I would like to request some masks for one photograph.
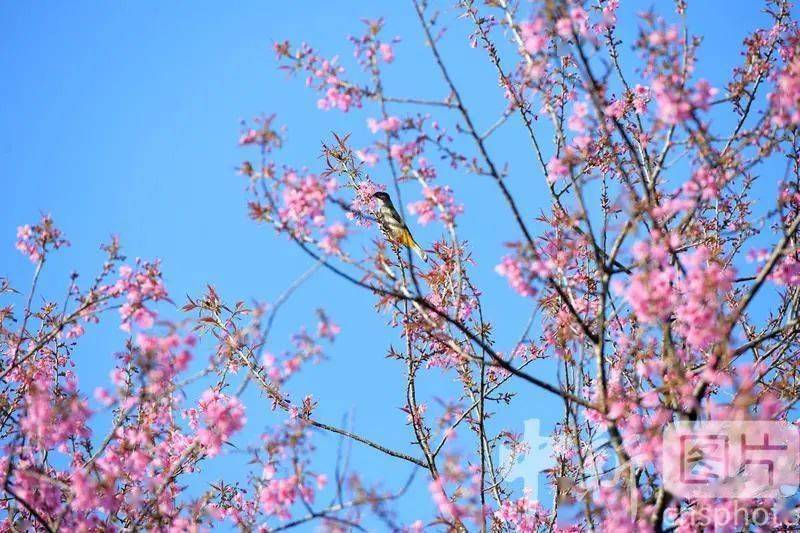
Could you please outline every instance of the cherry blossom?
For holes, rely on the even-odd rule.
[[[390,35],[393,20],[365,19],[340,43],[273,42],[278,68],[312,93],[308,107],[352,113],[348,120],[318,111],[288,137],[283,123],[297,121],[290,106],[243,121],[231,141],[241,153],[231,162],[250,218],[278,236],[269,250],[297,279],[275,288],[269,264],[251,294],[234,299],[210,270],[206,288],[187,295],[167,291],[160,261],[125,256],[113,237],[96,272],[64,274],[56,258],[68,243],[49,215],[17,229],[15,245],[30,273],[0,279],[0,404],[4,412],[0,442],[1,530],[136,531],[274,530],[281,529],[436,531],[650,531],[750,527],[705,515],[731,511],[734,498],[697,499],[667,486],[664,462],[680,460],[680,449],[663,430],[680,421],[792,421],[797,396],[797,288],[800,284],[800,168],[795,126],[800,123],[800,40],[789,2],[775,0],[748,21],[748,34],[719,65],[733,65],[730,73],[708,68],[705,27],[687,2],[623,12],[617,0],[553,2],[464,2],[412,2],[406,7],[421,33],[408,43]],[[543,470],[544,493],[524,492],[497,458],[501,448],[516,461],[535,452],[518,417],[532,408],[546,411],[550,466]],[[387,192],[428,257],[424,264],[378,230],[377,192]],[[394,429],[335,412],[332,394],[345,403],[363,403],[364,384],[379,377],[389,402],[374,406]],[[310,309],[284,317],[285,304],[319,270],[327,276]],[[783,517],[780,503],[761,497],[740,505]],[[366,342],[361,312],[373,315],[379,349]],[[406,61],[425,82],[392,79]],[[322,309],[328,296],[347,302],[345,316]],[[465,85],[488,71],[479,103]],[[97,346],[95,330],[111,331],[108,345]],[[364,375],[365,358],[387,372]],[[389,461],[410,477],[387,476]],[[314,379],[320,377],[335,384],[318,391]],[[104,370],[87,374],[86,360]]]

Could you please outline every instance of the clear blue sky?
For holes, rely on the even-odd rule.
[[[307,257],[267,228],[246,219],[244,182],[233,170],[248,154],[236,145],[240,119],[278,111],[277,123],[288,125],[289,141],[279,160],[319,170],[319,147],[330,131],[353,132],[357,144],[369,139],[365,118],[377,115],[374,107],[347,115],[316,110],[316,95],[278,71],[270,46],[276,40],[308,41],[326,55],[339,54],[350,72],[356,72],[347,35],[362,32],[361,18],[387,18],[386,34],[404,37],[388,70],[387,91],[390,95],[440,98],[446,93],[425,47],[410,2],[349,1],[193,3],[4,2],[0,8],[0,192],[0,275],[8,275],[16,287],[27,287],[31,264],[12,248],[16,226],[37,220],[40,212],[51,213],[73,244],[47,267],[42,294],[60,299],[72,267],[88,278],[100,267],[99,243],[118,233],[128,257],[161,258],[170,293],[178,304],[211,282],[227,300],[273,299],[311,263]],[[343,330],[324,364],[310,369],[288,386],[295,398],[312,391],[320,402],[319,419],[338,424],[345,413],[355,412],[355,429],[398,449],[409,450],[412,434],[400,409],[405,397],[401,364],[384,358],[388,345],[399,338],[373,310],[373,297],[322,271],[303,287],[283,310],[275,327],[273,352],[287,346],[290,333],[303,324],[314,325],[314,308],[324,306]],[[467,207],[458,230],[480,253],[473,274],[485,291],[485,312],[495,326],[499,350],[507,350],[528,319],[530,303],[515,295],[492,270],[503,252],[502,242],[518,237],[494,186],[487,178],[442,172],[442,179],[456,190]],[[703,59],[698,68],[717,87],[739,60],[739,43],[754,20],[763,20],[754,1],[740,0],[727,2],[702,2],[690,8],[691,30],[704,26]],[[504,104],[483,50],[466,47],[467,20],[454,21],[449,1],[443,3],[452,29],[444,42],[455,76],[482,129],[494,122]],[[511,122],[489,144],[497,159],[511,162],[509,184],[529,218],[536,217],[546,198],[544,184],[516,120]],[[77,356],[81,387],[88,393],[105,380],[124,337],[109,320],[88,333]],[[551,428],[560,404],[537,390],[522,387],[515,406],[491,424],[521,431],[524,419],[539,416]],[[374,481],[382,479],[387,489],[400,486],[409,467],[355,445],[353,464]],[[249,427],[236,441],[245,442],[278,418],[252,393],[248,400]],[[431,372],[419,385],[425,399],[449,389],[454,375]],[[430,506],[422,483],[418,494],[401,505],[401,516],[410,522]],[[329,463],[338,439],[321,433],[317,438],[321,466]],[[628,13],[651,5],[634,1],[623,9],[623,36],[629,44],[634,30]],[[432,226],[416,230],[423,243],[438,238],[443,229]],[[404,190],[407,201],[420,197],[415,183]],[[553,379],[549,364],[534,370]],[[388,184],[387,170],[380,169],[375,178]],[[98,435],[104,432],[106,418],[100,415]],[[164,310],[167,316],[178,317],[177,311]]]

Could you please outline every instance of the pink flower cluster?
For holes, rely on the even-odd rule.
[[[686,120],[690,117],[691,106],[688,101],[683,98],[681,92],[662,78],[658,78],[652,83],[652,88],[658,107],[659,116],[661,120],[668,124],[677,124]]]
[[[548,176],[547,176],[550,183],[554,183],[559,178],[565,177],[569,176],[570,168],[564,159],[553,156],[547,164]]]
[[[571,7],[568,17],[563,17],[556,22],[556,32],[562,39],[567,40],[572,39],[574,31],[577,35],[587,35],[589,28],[589,18],[587,13],[582,7]]]
[[[341,248],[341,243],[347,235],[348,231],[346,226],[341,222],[336,222],[325,229],[324,235],[319,243],[319,247],[328,254],[335,255],[341,255],[343,252]]]
[[[554,264],[552,259],[545,257],[537,257],[533,259],[526,257],[523,250],[519,248],[517,256],[508,255],[504,256],[499,264],[495,268],[495,272],[507,279],[512,288],[521,295],[526,297],[535,296],[537,292],[532,283],[537,279],[547,278],[551,275]]]
[[[779,127],[783,127],[800,124],[800,32],[792,37],[784,52],[787,57],[787,63],[783,70],[777,75],[774,91],[767,96],[772,108],[772,124]]]
[[[281,147],[283,143],[283,139],[279,131],[273,128],[272,124],[276,115],[273,114],[269,116],[255,118],[253,127],[248,126],[246,122],[242,120],[242,132],[238,141],[240,145],[257,145],[263,148],[267,154],[273,150]]]
[[[235,397],[225,395],[215,390],[209,389],[203,393],[198,406],[199,411],[202,416],[205,427],[199,430],[196,439],[210,457],[216,455],[220,452],[222,444],[243,427],[246,422],[243,404]]]
[[[314,474],[308,470],[309,464],[307,456],[314,449],[309,440],[311,435],[302,419],[291,418],[283,426],[263,435],[264,447],[267,457],[263,465],[263,472],[259,481],[257,496],[258,503],[265,514],[285,521],[292,517],[292,506],[299,502],[309,505],[314,503],[316,491],[325,487],[328,478],[323,474]]]
[[[365,178],[357,183],[357,187],[350,208],[346,214],[347,218],[354,220],[357,225],[364,227],[369,227],[371,223],[371,219],[367,216],[377,208],[377,203],[373,197],[374,193],[385,189],[384,187],[377,184],[369,178]]]
[[[723,174],[721,174],[719,170],[702,166],[693,173],[692,178],[683,185],[683,192],[691,198],[699,198],[705,200],[709,200],[717,198],[729,177]]]
[[[399,130],[403,122],[397,116],[391,116],[381,120],[377,120],[373,118],[368,118],[367,123],[368,127],[373,134],[379,131],[391,132],[395,132]]]
[[[24,225],[17,228],[17,237],[16,248],[33,262],[38,262],[44,258],[49,248],[57,249],[61,247],[70,244],[62,236],[61,232],[54,224],[50,215],[44,215],[41,219],[39,223],[32,226],[28,225]]]
[[[677,301],[677,296],[674,285],[676,278],[675,270],[668,262],[670,246],[675,247],[678,243],[677,237],[672,236],[668,242],[657,236],[650,242],[639,241],[633,248],[634,259],[641,265],[629,279],[627,289],[620,284],[614,285],[617,290],[623,292],[626,299],[631,306],[639,321],[646,323],[654,323],[668,318],[671,314]]]
[[[290,42],[286,41],[281,43],[275,43],[274,50],[279,60],[285,60],[290,63],[283,67],[293,73],[303,71],[307,72],[306,85],[312,87],[323,94],[317,102],[318,108],[325,110],[338,109],[346,113],[352,108],[358,108],[362,106],[363,91],[358,87],[344,80],[345,69],[337,64],[337,58],[325,59],[317,55],[313,49],[303,42],[295,52],[291,51]]]
[[[679,35],[678,29],[674,26],[671,26],[662,30],[656,29],[647,35],[647,42],[652,47],[661,47],[670,43],[674,43],[678,41]]]
[[[693,110],[708,110],[713,96],[719,91],[711,86],[707,81],[703,80],[698,81],[694,88],[688,93],[681,88],[677,79],[660,76],[653,81],[652,89],[658,108],[659,117],[664,123],[672,125],[681,123],[690,118]]]
[[[574,104],[572,113],[567,120],[567,128],[577,133],[572,141],[572,145],[581,153],[585,153],[592,141],[592,139],[588,133],[589,124],[588,119],[588,106],[586,102],[581,101]],[[550,183],[554,183],[559,178],[569,176],[569,164],[575,157],[574,151],[568,147],[562,158],[552,157],[548,164],[548,179]]]
[[[530,54],[536,54],[546,49],[549,43],[549,38],[546,29],[545,21],[543,17],[538,17],[530,21],[519,24],[520,34],[525,50]]]
[[[29,390],[25,397],[26,412],[20,423],[22,430],[26,436],[44,449],[51,449],[75,436],[88,437],[91,433],[86,424],[90,414],[86,401],[79,398],[73,386],[63,392],[58,392],[51,390],[51,383],[46,383],[44,377],[29,386]]]
[[[398,162],[403,166],[410,166],[414,157],[420,154],[422,150],[421,144],[415,141],[411,141],[406,143],[395,143],[390,146],[390,157]]]
[[[259,494],[259,501],[263,510],[267,516],[276,516],[283,520],[288,520],[291,516],[291,508],[297,500],[301,492],[305,492],[304,501],[313,501],[313,491],[306,489],[300,482],[299,478],[295,475],[284,478],[270,479],[266,480]]]
[[[637,84],[633,90],[631,96],[633,107],[636,112],[641,114],[646,111],[647,104],[650,100],[650,89],[649,87]]]
[[[388,43],[381,43],[378,48],[380,55],[384,62],[389,63],[393,62],[394,58],[394,51],[392,46]]]
[[[190,348],[196,345],[196,339],[190,336],[183,339],[175,333],[164,336],[153,336],[140,333],[136,337],[136,342],[142,367],[147,369],[146,375],[148,379],[147,390],[150,394],[157,394],[164,393],[171,380],[187,368],[191,359]]]
[[[567,120],[567,126],[569,130],[580,133],[585,132],[588,126],[586,121],[588,114],[588,106],[586,102],[580,101],[582,102],[576,102],[573,106],[573,112]],[[550,161],[552,162],[557,159],[555,157]]]
[[[533,282],[534,278],[526,264],[518,256],[514,257],[507,255],[502,258],[501,263],[496,266],[495,270],[499,275],[507,278],[508,282],[513,289],[522,296],[529,297],[535,296],[536,290],[533,286]]]
[[[617,11],[619,7],[619,0],[608,0],[603,7],[602,12],[602,18],[597,27],[597,32],[602,32],[612,28],[617,24]]]
[[[339,326],[329,319],[329,318],[322,310],[318,310],[319,321],[317,325],[317,337],[320,339],[325,339],[332,342],[340,334],[341,330],[340,326]]]
[[[504,523],[515,531],[521,533],[535,533],[542,527],[548,527],[549,516],[548,512],[536,501],[530,500],[527,495],[514,501],[510,499],[503,501],[501,507],[494,513],[494,517],[498,520]]]
[[[125,295],[126,303],[119,307],[119,313],[122,320],[120,328],[124,331],[131,331],[131,323],[135,323],[141,328],[146,330],[152,327],[156,316],[156,312],[146,307],[145,303],[149,301],[167,300],[168,296],[161,277],[160,266],[158,262],[151,263],[138,261],[136,270],[126,264],[119,268],[119,278],[115,285],[108,289],[109,294],[116,296]]]
[[[611,101],[604,109],[604,113],[607,117],[615,119],[619,119],[623,118],[626,110],[626,106],[623,100],[616,99]]]
[[[778,285],[792,287],[800,286],[800,262],[797,257],[797,250],[778,262],[770,275],[771,280]]]
[[[368,166],[372,167],[376,165],[379,160],[379,156],[375,153],[369,148],[365,148],[361,150],[357,150],[354,152],[358,159]]]
[[[283,204],[279,210],[279,216],[284,223],[288,224],[300,234],[305,236],[310,230],[309,226],[323,226],[326,220],[325,213],[326,201],[337,189],[337,184],[335,178],[326,178],[313,174],[308,174],[303,177],[292,171],[288,171],[281,180],[283,186],[282,195]]]
[[[455,456],[447,458],[446,462],[440,476],[429,482],[428,487],[432,499],[444,519],[451,524],[455,521],[463,523],[470,521],[481,524],[488,510],[482,507],[479,499],[481,479],[478,466],[462,467]],[[447,491],[450,486],[454,487],[452,496],[448,496]]]
[[[317,105],[319,109],[324,110],[337,109],[345,112],[349,111],[352,107],[360,108],[362,95],[361,90],[355,87],[348,85],[338,78],[339,74],[344,72],[343,68],[335,66],[335,58],[332,63],[327,60],[323,61],[320,69],[313,73],[320,80],[319,84],[324,96],[317,101]],[[306,84],[313,84],[310,77]]]
[[[434,220],[438,217],[446,224],[452,224],[457,216],[463,213],[464,209],[463,205],[456,204],[452,190],[449,186],[424,186],[423,191],[424,199],[416,202],[410,203],[408,206],[409,213],[418,215],[418,222],[422,225],[426,225]]]
[[[293,346],[291,350],[287,350],[278,356],[270,352],[264,352],[261,362],[268,378],[276,384],[282,384],[301,369],[303,364],[307,362],[320,362],[324,356],[323,348],[320,342],[324,340],[332,342],[341,331],[340,327],[330,320],[328,316],[320,308],[317,312],[319,320],[315,337],[303,329],[292,335],[291,341]]]
[[[395,57],[393,48],[391,43],[379,40],[378,36],[382,29],[384,24],[383,18],[371,20],[367,19],[362,21],[367,26],[366,32],[359,37],[350,36],[349,40],[354,44],[354,56],[359,59],[360,64],[366,69],[370,69],[374,66],[377,68],[378,59],[386,63],[392,63]],[[399,42],[399,38],[395,37],[392,42]]]
[[[721,307],[723,295],[731,289],[734,277],[733,268],[727,268],[711,258],[710,251],[704,246],[700,246],[687,256],[685,261],[686,275],[681,284],[682,301],[676,310],[677,331],[684,336],[688,345],[698,350],[703,350],[719,340],[726,331],[726,324],[723,318]]]
[[[617,283],[614,288],[623,294],[641,323],[654,323],[666,320],[674,313],[676,320],[676,331],[684,337],[688,345],[698,350],[703,350],[718,340],[725,330],[721,307],[724,294],[730,290],[734,277],[734,269],[724,266],[712,258],[708,248],[701,246],[686,254],[682,260],[686,273],[683,277],[671,263],[672,255],[669,250],[677,250],[678,240],[676,236],[670,236],[668,241],[654,232],[651,241],[638,243],[632,248],[639,267],[629,280],[627,287]]]

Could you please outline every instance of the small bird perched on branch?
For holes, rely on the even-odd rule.
[[[379,207],[376,212],[376,217],[382,233],[386,239],[397,252],[400,245],[406,246],[412,250],[426,263],[428,259],[427,254],[414,239],[405,223],[393,205],[391,199],[387,193],[378,191],[371,196],[378,201]]]

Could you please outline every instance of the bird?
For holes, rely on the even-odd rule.
[[[427,254],[414,239],[407,226],[395,208],[389,195],[385,192],[380,191],[373,194],[372,197],[378,202],[379,206],[375,213],[378,224],[383,235],[396,251],[398,250],[400,245],[406,246],[415,252],[425,263],[429,260]]]

